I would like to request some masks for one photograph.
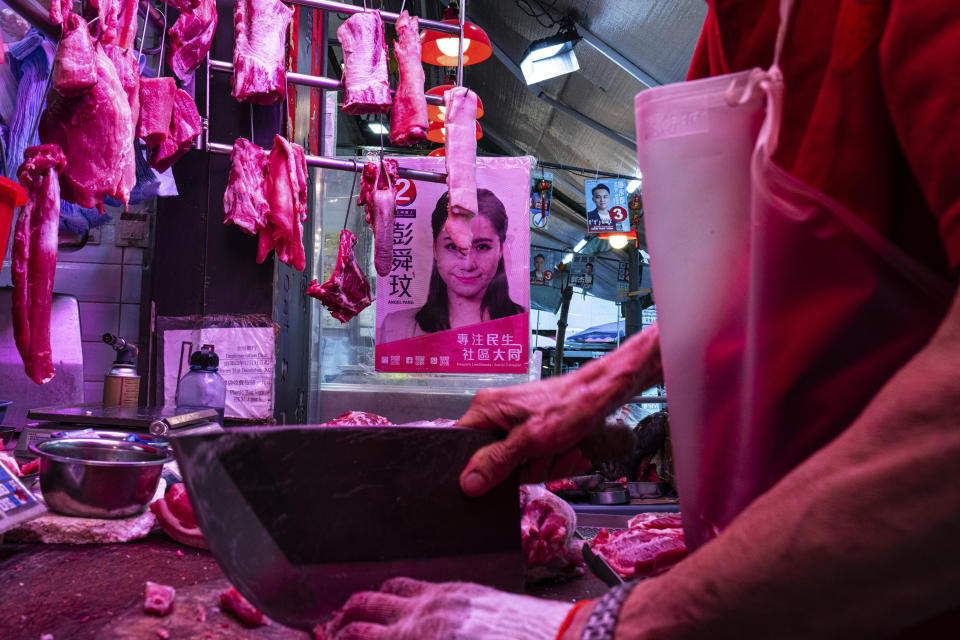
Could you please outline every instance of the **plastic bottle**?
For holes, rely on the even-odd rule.
[[[218,373],[219,357],[214,351],[214,345],[203,345],[201,349],[192,354],[190,360],[190,371],[181,378],[176,396],[177,409],[190,409],[213,408],[217,410],[219,424],[223,426],[226,392],[226,384],[224,380]]]

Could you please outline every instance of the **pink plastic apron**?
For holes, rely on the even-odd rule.
[[[778,64],[791,13],[792,0],[781,0],[781,23],[772,67],[650,89],[636,96],[638,162],[643,175],[645,217],[676,468],[688,547],[696,548],[729,523],[750,502],[851,423],[881,386],[928,340],[947,310],[953,291],[951,284],[919,263],[840,204],[790,175],[772,161],[780,129],[784,83]]]

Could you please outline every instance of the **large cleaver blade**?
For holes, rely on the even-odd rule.
[[[173,436],[173,445],[194,511],[216,561],[239,591],[268,616],[291,627],[310,629],[337,608],[355,591],[378,589],[384,581],[397,575],[433,581],[466,580],[514,591],[520,590],[522,572],[518,486],[515,477],[480,498],[468,498],[459,490],[458,475],[475,450],[498,439],[493,432],[450,427],[304,427],[238,427],[219,434]]]

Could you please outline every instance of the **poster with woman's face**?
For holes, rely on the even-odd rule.
[[[531,158],[477,158],[478,215],[471,220],[472,248],[463,254],[451,240],[444,227],[447,213],[446,184],[402,179],[398,182],[398,200],[394,228],[393,267],[387,276],[377,276],[375,369],[384,372],[493,373],[515,374],[528,372],[529,246],[529,180]],[[401,158],[396,158],[401,167],[445,173],[443,158]]]

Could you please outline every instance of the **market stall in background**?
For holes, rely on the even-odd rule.
[[[1,589],[19,589],[21,606],[0,615],[0,629],[16,618],[24,637],[136,637],[244,627],[247,637],[279,637],[320,624],[351,594],[399,575],[435,580],[467,580],[556,599],[587,598],[616,583],[661,572],[684,556],[664,388],[652,387],[607,417],[608,431],[624,437],[597,440],[585,473],[544,485],[506,484],[482,498],[469,499],[458,489],[457,476],[474,451],[500,436],[454,426],[480,389],[515,385],[577,370],[657,320],[643,222],[642,176],[636,167],[632,96],[647,87],[683,79],[705,11],[693,0],[635,15],[624,7],[560,2],[531,14],[522,2],[385,1],[375,10],[364,2],[236,0],[86,2],[1,0],[0,129],[4,175],[0,180],[0,369],[4,450],[0,452]],[[135,568],[114,592],[103,591],[97,559]],[[72,580],[100,596],[63,605],[51,591]],[[656,551],[627,563],[619,550],[625,538],[655,541]],[[156,558],[168,553],[182,569]]]

